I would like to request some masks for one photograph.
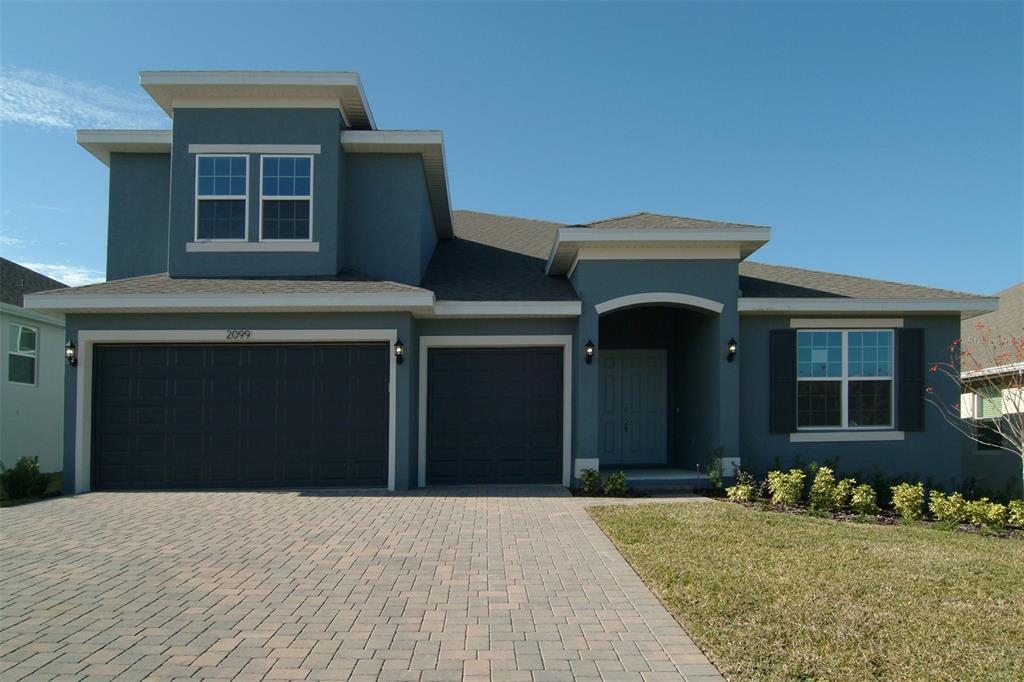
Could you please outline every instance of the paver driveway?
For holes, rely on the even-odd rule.
[[[4,679],[171,679],[175,678],[411,680],[712,679],[717,673],[585,513],[584,504],[556,486],[498,489],[448,489],[406,495],[291,492],[96,493],[3,510],[0,549],[0,676]]]

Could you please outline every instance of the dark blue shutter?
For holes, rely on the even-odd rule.
[[[792,433],[796,427],[796,331],[788,329],[770,331],[770,433]]]
[[[920,431],[924,429],[924,388],[923,329],[898,329],[897,334],[897,357],[896,372],[898,387],[898,429],[905,431]]]

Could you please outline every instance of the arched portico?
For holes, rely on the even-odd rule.
[[[645,292],[613,298],[595,305],[596,313],[600,315],[622,309],[641,306],[677,306],[712,312],[719,315],[725,307],[723,303],[706,298],[683,293],[669,292]]]

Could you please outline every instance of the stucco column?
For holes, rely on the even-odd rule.
[[[599,335],[599,318],[592,303],[584,301],[576,338],[576,346],[573,350],[574,394],[573,469],[575,474],[575,459],[598,458],[598,370],[601,347]],[[592,341],[596,348],[594,359],[590,365],[586,363],[584,347],[588,341]]]
[[[742,457],[739,447],[740,413],[740,365],[742,361],[744,350],[739,331],[739,318],[735,299],[726,301],[719,319],[718,346],[714,351],[719,363],[719,390],[718,394],[719,442],[723,450],[723,457]],[[737,355],[731,363],[727,358],[727,345],[730,339],[736,339],[738,346]]]

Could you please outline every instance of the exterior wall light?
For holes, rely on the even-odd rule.
[[[585,360],[586,364],[592,364],[595,351],[595,346],[592,341],[588,341],[585,346]]]
[[[77,349],[74,343],[69,339],[65,347],[65,356],[69,365],[72,366],[76,366],[78,362],[77,355]]]
[[[394,345],[394,350],[395,360],[398,365],[402,364],[404,360],[405,351],[405,347],[399,338]]]
[[[738,347],[737,342],[734,338],[730,338],[727,344],[727,359],[730,363],[733,361],[736,355]]]

